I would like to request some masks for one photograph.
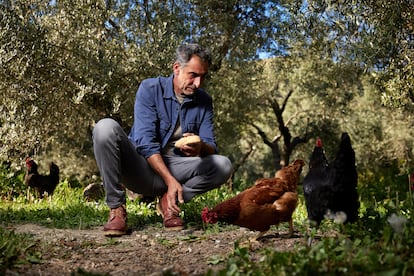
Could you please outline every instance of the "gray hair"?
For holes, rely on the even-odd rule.
[[[176,52],[176,62],[183,66],[195,55],[199,57],[203,62],[207,62],[210,66],[212,61],[211,54],[208,50],[202,47],[198,44],[192,43],[188,44],[183,44],[177,47]]]

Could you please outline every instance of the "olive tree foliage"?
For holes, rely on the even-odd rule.
[[[292,157],[307,159],[314,146],[309,146],[309,141],[314,142],[317,137],[324,139],[327,149],[335,146],[342,131],[348,131],[345,122],[350,111],[349,103],[359,92],[361,88],[358,79],[358,69],[353,66],[335,63],[328,59],[320,59],[310,53],[300,58],[294,57],[275,58],[267,61],[266,72],[262,81],[257,83],[255,90],[258,103],[256,109],[249,114],[250,124],[257,132],[261,139],[271,150],[274,165],[276,169],[289,163]]]
[[[269,175],[292,158],[308,158],[313,148],[315,139],[320,136],[323,140],[328,156],[333,157],[337,149],[341,132],[347,131],[351,136],[360,167],[371,167],[397,160],[407,168],[412,162],[413,141],[410,128],[407,124],[412,116],[409,109],[389,109],[383,105],[385,93],[380,84],[384,85],[383,76],[400,75],[393,80],[396,85],[411,85],[407,82],[398,80],[407,76],[401,71],[391,69],[396,56],[391,46],[397,41],[384,36],[382,43],[375,40],[376,34],[380,33],[385,34],[386,23],[375,24],[375,13],[371,14],[373,3],[338,1],[283,1],[282,6],[272,7],[284,14],[283,18],[274,27],[269,44],[263,44],[266,51],[278,57],[261,63],[245,61],[226,65],[220,72],[221,76],[214,83],[214,88],[218,91],[222,91],[219,103],[227,108],[220,118],[225,118],[226,132],[234,134],[227,137],[225,146],[234,149],[231,153],[237,166],[239,161],[243,161],[242,178]],[[407,12],[407,7],[397,2],[397,19]],[[410,64],[403,62],[405,70],[410,68]],[[391,7],[382,3],[380,8]],[[409,57],[410,52],[405,51],[405,55]]]
[[[71,172],[83,173],[77,168],[79,163],[85,166],[90,161],[91,150],[90,135],[94,121],[98,118],[118,111],[123,99],[124,94],[129,93],[129,82],[138,83],[133,73],[134,59],[128,59],[123,43],[111,38],[110,32],[104,24],[110,16],[105,6],[98,2],[91,4],[60,2],[52,5],[46,1],[1,1],[1,71],[0,80],[2,99],[1,126],[2,144],[1,159],[20,160],[29,154],[40,157],[45,154],[48,159],[52,159],[63,168],[63,160],[72,160],[64,165]],[[111,97],[107,92],[116,90],[118,95]]]
[[[156,1],[143,0],[125,1],[72,1],[10,0],[0,2],[0,93],[1,97],[0,130],[1,140],[0,159],[13,161],[19,165],[26,155],[32,155],[44,161],[52,159],[61,166],[64,174],[82,178],[96,173],[91,138],[93,126],[100,118],[111,116],[117,119],[127,131],[132,123],[134,96],[139,84],[144,78],[171,74],[174,50],[181,42],[197,42],[209,48],[212,52],[214,59],[205,87],[214,99],[216,131],[220,152],[230,156],[241,177],[255,177],[270,173],[293,158],[307,158],[317,136],[322,136],[328,149],[335,148],[341,131],[348,131],[360,149],[369,144],[373,151],[384,153],[384,159],[402,156],[410,142],[408,135],[388,148],[393,130],[398,129],[402,132],[406,125],[399,122],[395,128],[390,127],[391,117],[398,122],[409,115],[410,109],[398,110],[389,115],[382,105],[386,99],[409,98],[409,89],[412,82],[411,44],[404,42],[412,28],[407,12],[409,8],[403,0],[397,2],[398,9],[390,9],[386,1],[359,2],[335,1],[266,1],[245,0],[219,1],[215,0],[197,1],[192,0]],[[389,17],[400,23],[403,32],[380,21]],[[257,63],[258,50],[278,57]],[[374,104],[378,107],[372,116],[367,112]],[[370,136],[374,134],[376,143],[370,143]],[[385,36],[392,29],[396,35]],[[379,154],[370,153],[374,161]],[[383,42],[374,40],[379,34]]]
[[[251,137],[255,137],[255,142],[246,143],[257,147],[259,141],[267,147],[256,152],[262,153],[270,149],[270,164],[261,164],[267,168],[260,168],[259,173],[266,171],[273,171],[288,163],[292,157],[307,158],[311,147],[306,143],[310,140],[314,141],[317,136],[326,135],[328,147],[338,141],[341,131],[346,131],[345,121],[350,109],[349,104],[353,97],[361,92],[362,87],[358,76],[364,71],[346,55],[347,45],[339,46],[348,32],[338,27],[337,31],[332,29],[334,20],[330,17],[321,17],[311,8],[293,1],[287,1],[283,9],[286,19],[279,23],[272,38],[274,42],[267,50],[280,56],[255,65],[257,73],[250,77],[244,77],[241,88],[244,92],[243,97],[239,102],[244,107],[234,110],[234,117],[241,117],[238,128]],[[245,152],[252,152],[248,146]],[[232,102],[238,100],[226,98]],[[245,63],[242,68],[249,68]],[[273,45],[277,45],[275,49],[271,49]],[[341,18],[344,22],[347,18]]]
[[[413,14],[414,8],[414,1],[410,0],[406,0],[388,1],[382,0],[380,1],[357,1],[358,5],[363,7],[363,18],[371,27],[368,31],[369,36],[366,40],[363,57],[365,62],[377,69],[372,71],[378,89],[381,94],[382,103],[392,107],[402,107],[413,113],[414,101],[414,20]]]
[[[346,122],[348,129],[350,129],[353,140],[353,144],[357,159],[358,168],[373,170],[392,164],[397,165],[402,173],[411,173],[414,162],[414,130],[411,126],[414,119],[413,114],[402,108],[394,108],[391,113],[388,107],[384,106],[381,97],[378,97],[378,88],[373,82],[371,76],[367,76],[362,79],[363,85],[363,93],[355,97],[351,102],[351,111]]]
[[[101,118],[111,116],[119,120],[127,131],[132,122],[134,95],[143,78],[171,74],[174,50],[182,42],[198,42],[210,48],[215,58],[210,77],[215,78],[223,63],[232,64],[236,61],[253,59],[273,28],[265,9],[273,1],[185,1],[149,1],[145,0],[127,1],[77,1],[5,0],[0,2],[0,85],[1,101],[0,128],[1,142],[0,159],[21,164],[25,156],[31,155],[41,162],[41,168],[47,169],[43,162],[53,160],[60,166],[63,174],[82,178],[96,172],[92,149],[91,134],[95,122]],[[217,137],[227,125],[217,116]],[[226,108],[217,103],[216,108],[218,114],[226,113]],[[215,90],[211,89],[212,97],[218,96]]]
[[[414,19],[412,12],[414,8],[414,1],[308,1],[308,10],[302,7],[301,11],[312,11],[313,18],[317,20],[321,18],[330,25],[329,32],[325,43],[311,43],[313,49],[322,49],[331,56],[336,63],[347,64],[354,64],[357,74],[339,74],[339,78],[346,79],[345,76],[354,76],[359,83],[357,93],[351,93],[348,112],[344,112],[342,125],[348,129],[353,138],[359,162],[361,166],[371,167],[396,161],[402,169],[406,170],[413,166],[413,137],[412,129],[409,125],[413,118],[413,100],[412,93],[413,89]],[[313,24],[308,30],[321,28],[322,24]],[[323,45],[321,48],[314,45]],[[298,14],[304,14],[298,10]]]
[[[134,14],[125,6],[102,1],[57,1],[53,4],[49,1],[31,1],[1,1],[1,52],[0,91],[2,98],[0,125],[1,129],[1,160],[19,161],[28,155],[33,155],[41,159],[54,159],[61,167],[63,173],[82,177],[96,170],[93,158],[91,132],[95,122],[101,118],[111,116],[117,118],[127,129],[132,120],[132,109],[135,92],[141,79],[154,74],[169,73],[173,50],[176,45],[165,25],[142,27],[136,30],[139,37],[130,31],[134,26],[128,26],[125,20],[127,13]],[[161,64],[165,65],[162,72]]]
[[[325,57],[332,58],[337,62],[354,63],[364,69],[366,74],[370,74],[377,87],[377,96],[381,97],[382,103],[391,107],[401,106],[412,112],[413,102],[413,92],[414,18],[412,14],[414,7],[414,2],[410,0],[386,1],[343,1],[311,0],[289,5],[290,18],[296,27],[292,37],[296,37],[295,41],[300,43],[307,48],[319,49]]]
[[[285,16],[274,31],[269,47],[264,49],[280,57],[261,64],[240,63],[247,73],[240,78],[228,77],[230,83],[237,80],[237,84],[227,85],[224,90],[231,91],[230,97],[223,96],[224,100],[230,107],[238,105],[238,108],[229,109],[228,122],[233,117],[241,118],[229,131],[237,129],[241,138],[237,144],[239,150],[250,155],[250,160],[244,164],[246,174],[261,176],[264,172],[271,175],[272,171],[285,164],[293,157],[307,158],[312,150],[316,137],[321,137],[328,152],[333,156],[337,148],[341,131],[346,131],[350,133],[361,167],[398,160],[406,165],[411,161],[412,149],[409,128],[402,117],[411,117],[410,112],[398,109],[390,110],[383,106],[384,100],[389,93],[379,87],[390,87],[390,82],[383,82],[385,76],[393,75],[394,91],[398,85],[410,86],[409,82],[402,80],[410,77],[411,64],[402,61],[403,71],[394,70],[396,56],[392,46],[397,40],[384,36],[387,23],[377,24],[374,3],[366,3],[339,1],[284,1],[282,8]],[[399,2],[393,6],[397,21],[401,19],[407,23],[407,2]],[[392,13],[388,4],[380,3],[381,14]],[[404,56],[398,55],[407,61],[412,52],[406,51],[400,45],[393,48],[403,50]],[[407,33],[401,36],[401,31],[392,28],[397,37],[408,38]],[[228,74],[238,70],[234,65],[226,69]],[[382,34],[383,43],[374,39],[378,33]],[[256,74],[248,75],[256,70]],[[388,12],[383,10],[387,6]]]

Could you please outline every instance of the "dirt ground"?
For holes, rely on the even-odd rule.
[[[157,227],[151,227],[139,229],[133,229],[129,235],[110,239],[104,236],[100,228],[85,230],[52,229],[32,224],[14,225],[15,233],[31,233],[42,245],[42,263],[38,264],[25,265],[11,271],[7,271],[5,275],[80,275],[84,272],[112,275],[203,275],[211,269],[216,271],[225,267],[226,259],[232,253],[236,240],[245,245],[250,238],[254,237],[258,233],[242,228],[207,234],[203,229],[187,229],[176,232],[169,232]],[[272,228],[262,241],[250,245],[252,259],[260,259],[264,247],[282,251],[290,250],[300,243],[304,243],[304,238],[297,233],[291,238],[287,238],[287,232],[275,230]]]

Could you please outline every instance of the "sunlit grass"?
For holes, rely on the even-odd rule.
[[[102,224],[106,211],[103,202],[97,203],[90,203],[84,202],[81,188],[71,189],[67,182],[63,181],[58,186],[53,196],[48,196],[43,199],[38,199],[32,196],[29,192],[19,196],[10,201],[2,201],[0,204],[0,220],[4,223],[17,223],[21,222],[28,223],[34,223],[49,227],[60,228],[74,228],[83,229]]]

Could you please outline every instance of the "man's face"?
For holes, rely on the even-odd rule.
[[[182,67],[179,63],[174,63],[173,67],[174,75],[174,89],[176,93],[188,95],[192,95],[202,84],[206,75],[207,75],[209,66],[207,62],[202,62],[198,56],[193,56],[189,61],[189,62]]]

